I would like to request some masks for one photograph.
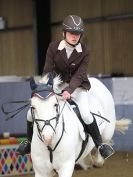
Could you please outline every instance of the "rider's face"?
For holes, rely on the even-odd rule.
[[[66,41],[69,43],[73,45],[77,44],[78,40],[79,41],[81,34],[77,34],[69,32],[66,32],[66,36],[64,37],[66,37]]]

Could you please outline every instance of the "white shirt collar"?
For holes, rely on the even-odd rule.
[[[63,40],[59,43],[58,50],[62,50],[66,47],[66,43],[65,40]],[[82,52],[82,47],[80,42],[79,44],[74,47],[78,53]]]

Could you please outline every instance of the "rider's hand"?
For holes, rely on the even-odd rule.
[[[71,98],[71,96],[69,92],[67,91],[63,91],[62,96],[64,99],[65,100],[67,100]]]

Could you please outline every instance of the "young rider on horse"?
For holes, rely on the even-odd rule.
[[[44,73],[55,73],[60,75],[62,80],[67,83],[69,83],[67,87],[63,89],[62,93],[62,97],[66,100],[69,100],[76,88],[81,87],[83,91],[81,91],[82,93],[80,94],[85,95],[83,99],[79,101],[81,105],[88,104],[86,101],[87,93],[89,90],[91,86],[89,81],[87,77],[87,69],[89,61],[89,51],[85,45],[80,42],[80,40],[83,34],[84,30],[84,25],[82,19],[78,16],[74,15],[70,15],[65,18],[65,19],[62,24],[63,32],[63,40],[55,42],[51,42],[49,46],[47,51],[46,60],[44,68]],[[90,113],[89,109],[87,110],[80,110],[81,112],[82,118],[86,124],[87,130],[87,134],[88,132],[91,136],[95,144],[103,158],[105,159],[112,155],[113,154],[113,150],[111,146],[107,144],[103,144],[101,136],[95,119]],[[27,153],[30,153],[30,149],[33,131],[32,122],[27,121],[27,130],[28,140],[25,141],[21,143],[17,151],[19,154],[23,155]]]

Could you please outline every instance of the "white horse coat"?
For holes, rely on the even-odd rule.
[[[61,97],[54,94],[45,99],[42,99],[34,95],[31,99],[31,106],[34,107],[34,113],[35,119],[41,119],[41,121],[35,121],[34,125],[33,136],[31,146],[31,155],[34,169],[36,177],[51,177],[53,169],[59,174],[59,177],[71,177],[73,173],[75,164],[75,160],[76,160],[81,150],[82,142],[85,137],[83,129],[76,115],[69,104],[64,102]],[[112,96],[106,87],[98,80],[94,78],[89,78],[91,84],[91,88],[88,93],[88,97],[85,98],[89,100],[89,105],[78,105],[81,107],[85,107],[85,110],[89,108],[91,112],[99,115],[95,117],[99,127],[100,132],[102,136],[103,142],[107,142],[109,143],[114,133],[116,121],[115,113],[115,109],[114,102]],[[79,157],[78,163],[80,163],[91,151],[94,147],[93,139],[90,136],[85,150],[80,158]],[[81,91],[79,87],[72,95],[72,97],[78,97],[78,93]],[[52,155],[53,159],[51,163],[50,159],[50,152],[48,149],[48,145],[53,150]],[[42,120],[46,121],[51,119],[50,124],[44,126],[44,122]],[[57,113],[57,109],[59,114],[59,119],[57,124],[56,119],[52,119],[58,116]],[[104,162],[99,153],[97,157],[100,157],[100,161]],[[37,127],[39,124],[40,130],[40,136]],[[30,119],[32,115],[28,114],[28,119]],[[101,116],[105,118],[109,121],[107,121],[100,117]],[[54,85],[55,90],[57,90],[58,86],[57,87]],[[60,78],[56,78],[55,82]],[[57,145],[58,141],[60,143]],[[41,139],[39,138],[41,135]]]

